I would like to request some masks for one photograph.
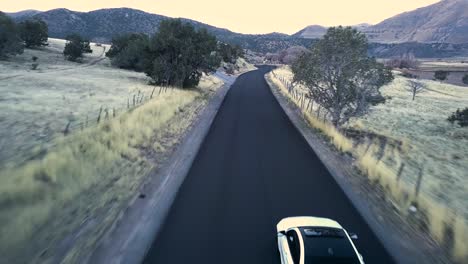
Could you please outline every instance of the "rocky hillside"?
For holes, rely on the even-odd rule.
[[[398,15],[385,20],[377,25],[360,24],[353,27],[365,33],[371,42],[386,43],[403,43],[410,42],[433,43],[448,43],[455,44],[468,43],[468,0],[443,0],[435,4]],[[295,36],[305,38],[320,38],[326,32],[326,28],[319,25],[313,25],[305,28],[294,35]]]
[[[372,42],[393,43],[412,42],[435,43],[468,43],[468,0],[443,0],[441,2],[409,12],[404,13],[388,19],[376,25],[363,30]]]

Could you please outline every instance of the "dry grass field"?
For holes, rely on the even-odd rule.
[[[399,76],[390,84],[382,88],[382,93],[387,99],[386,103],[372,107],[367,115],[353,119],[341,132],[334,128],[318,112],[317,104],[310,108],[309,104],[288,92],[285,83],[290,83],[293,75],[289,68],[283,66],[269,76],[281,90],[286,95],[302,109],[311,126],[323,132],[340,151],[350,153],[356,160],[356,164],[372,181],[379,182],[386,189],[403,211],[416,202],[420,210],[428,218],[429,230],[435,239],[441,242],[445,242],[447,232],[453,232],[454,243],[452,249],[455,258],[464,262],[468,257],[464,241],[468,238],[467,221],[468,217],[468,129],[454,125],[447,121],[447,117],[458,108],[468,107],[468,88],[427,80],[423,81],[428,88],[417,94],[415,101],[412,101],[412,95],[407,86],[407,79]],[[296,86],[295,91],[302,95],[308,91],[304,87]],[[420,194],[415,198],[415,191],[418,179],[420,177]]]
[[[92,46],[93,52],[79,64],[65,61],[61,54],[64,44],[62,40],[50,40],[50,46],[39,50],[25,50],[25,53],[0,64],[0,139],[0,254],[4,263],[35,263],[49,261],[60,251],[64,240],[86,252],[92,249],[99,237],[125,207],[152,169],[157,168],[206,104],[211,96],[224,82],[213,76],[204,76],[198,88],[185,90],[172,88],[164,89],[148,85],[148,81],[144,74],[112,68],[104,54],[105,47]],[[82,128],[77,126],[65,137],[63,131],[70,121],[87,125]],[[29,70],[29,61],[31,56],[38,56],[38,70]],[[71,263],[80,259],[80,250],[65,258]],[[96,118],[101,107],[109,110],[107,114],[102,113],[99,125]],[[90,234],[79,239],[74,236],[77,229]],[[133,106],[134,94],[140,103]]]

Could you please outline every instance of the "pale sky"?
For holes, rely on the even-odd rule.
[[[279,32],[291,34],[296,32],[308,25],[317,24],[326,26],[343,25],[353,25],[363,23],[375,24],[394,15],[438,2],[440,0],[293,0],[279,1],[257,0],[233,0],[229,1],[213,0],[0,0],[0,10],[6,12],[13,12],[27,9],[46,10],[57,8],[66,8],[77,11],[88,11],[103,8],[128,7],[143,10],[147,12],[169,16],[189,18],[215,26],[229,29],[236,32],[245,33],[260,33]]]

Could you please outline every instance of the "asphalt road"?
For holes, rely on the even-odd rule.
[[[179,192],[160,233],[157,237],[145,259],[145,263],[173,264],[186,263],[280,263],[276,247],[275,226],[280,219],[291,216],[316,216],[334,218],[349,231],[357,233],[360,238],[355,244],[367,263],[393,263],[392,259],[350,202],[316,155],[290,121],[274,97],[263,77],[271,68],[265,67],[240,76],[231,88],[223,103],[188,175]]]

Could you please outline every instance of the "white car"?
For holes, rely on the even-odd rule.
[[[355,234],[350,234],[339,224],[335,221],[327,218],[309,217],[290,217],[282,220],[277,224],[277,237],[279,250],[282,264],[308,264],[319,263],[324,264],[328,263],[339,264],[364,264],[363,257],[360,255],[351,239],[358,239]]]

